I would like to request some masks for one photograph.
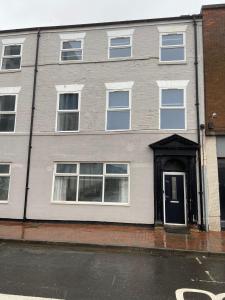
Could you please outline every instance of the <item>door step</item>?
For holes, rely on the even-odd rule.
[[[164,229],[167,233],[183,234],[190,234],[190,231],[188,227],[186,226],[165,226]]]

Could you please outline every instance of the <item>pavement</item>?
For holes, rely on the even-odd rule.
[[[194,229],[187,233],[171,233],[167,232],[162,228],[153,228],[148,226],[126,225],[97,224],[75,223],[56,223],[34,222],[0,221],[0,240],[5,241],[5,240],[29,242],[54,243],[61,243],[80,246],[111,247],[117,248],[132,249],[155,250],[186,251],[190,251],[199,252],[207,254],[225,254],[225,231],[221,232],[200,232]]]
[[[225,257],[220,255],[207,256],[183,253],[171,255],[168,251],[153,254],[136,252],[124,253],[115,252],[111,249],[85,250],[79,250],[75,247],[64,245],[31,244],[5,241],[0,243],[0,300],[53,300],[57,299],[68,300],[221,300],[225,299]]]

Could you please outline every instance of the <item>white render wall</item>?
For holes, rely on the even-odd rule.
[[[163,134],[151,134],[147,133],[137,134],[123,134],[106,135],[102,134],[96,135],[80,135],[73,139],[69,136],[61,137],[45,137],[39,136],[35,137],[32,165],[32,169],[30,185],[32,192],[29,197],[28,214],[28,218],[34,219],[67,220],[98,221],[153,224],[154,222],[154,191],[153,186],[154,182],[153,171],[153,151],[147,146],[166,136]],[[51,203],[52,186],[53,178],[53,163],[58,161],[87,162],[126,162],[130,163],[130,203],[128,206],[112,205],[87,204],[83,203],[77,204],[63,204]],[[194,139],[195,135],[186,135],[187,138]]]
[[[22,34],[19,33],[15,34],[0,34],[0,54],[2,54],[2,39],[25,39],[23,46],[22,64],[24,67],[19,71],[10,71],[0,70],[0,88],[13,87],[22,87],[18,95],[17,101],[16,124],[15,133],[0,133],[0,163],[11,163],[11,173],[9,195],[9,199],[8,204],[0,203],[0,218],[4,218],[21,219],[23,216],[25,189],[28,145],[31,109],[34,67],[33,67],[35,59],[36,33],[28,33],[26,32]]]
[[[153,154],[148,145],[175,133],[180,134],[194,141],[197,141],[196,122],[194,59],[194,48],[193,25],[191,21],[179,22],[188,25],[186,34],[187,54],[187,63],[166,65],[159,64],[159,33],[157,27],[163,23],[136,24],[127,26],[89,27],[80,29],[41,31],[34,125],[34,130],[28,200],[27,218],[34,219],[50,220],[99,221],[154,224]],[[126,206],[113,205],[67,204],[51,204],[51,198],[54,163],[58,161],[87,162],[130,162],[130,203]],[[0,162],[12,162],[12,173],[9,204],[0,205],[0,218],[21,218],[23,210],[28,139],[32,93],[34,54],[35,56],[35,33],[30,33],[25,35],[22,72],[0,72],[0,87],[9,86],[21,86],[21,92],[19,96],[16,133],[7,136],[0,134],[0,143],[4,143],[4,148],[0,148]],[[157,85],[157,80],[190,80],[187,89],[187,131],[159,131],[159,89]],[[106,92],[105,83],[133,81],[131,119],[132,130],[128,132],[105,132]],[[55,85],[84,84],[81,94],[80,132],[69,134],[55,133],[57,94]],[[107,57],[108,53],[108,45],[107,30],[134,29],[133,40],[133,58],[109,61]],[[86,32],[84,43],[84,62],[76,62],[63,64],[59,63],[60,40],[59,34],[68,32]],[[200,70],[202,66],[201,40],[199,46]],[[202,103],[202,89],[202,85],[200,90]],[[201,34],[201,26],[199,22],[199,31]]]

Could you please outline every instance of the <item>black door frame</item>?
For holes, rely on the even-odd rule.
[[[197,177],[196,152],[198,148],[198,144],[183,137],[175,134],[148,146],[154,151],[154,195],[155,217],[155,224],[164,224],[163,205],[163,172],[171,171],[174,172],[184,172],[186,177],[186,196],[187,202],[186,206],[187,216],[187,224],[197,224],[198,222]],[[166,169],[167,162],[172,160],[180,162],[183,167],[182,170],[174,168]]]

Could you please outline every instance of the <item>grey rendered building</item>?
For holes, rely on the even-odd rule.
[[[2,55],[0,77],[0,219],[60,220],[67,221],[89,221],[126,223],[183,225],[203,223],[203,196],[199,170],[199,133],[197,122],[203,122],[202,28],[199,16],[194,23],[192,16],[173,18],[70,26],[38,28],[4,31],[0,32],[0,45]],[[196,62],[198,62],[198,90],[196,94]],[[198,42],[195,49],[195,27]],[[200,109],[199,116],[195,103]],[[35,72],[35,59],[37,63]]]

